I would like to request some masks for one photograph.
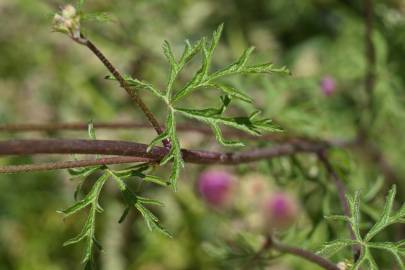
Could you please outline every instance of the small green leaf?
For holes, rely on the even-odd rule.
[[[364,195],[364,201],[368,202],[369,201],[373,200],[376,197],[383,187],[385,183],[385,181],[384,177],[379,176],[376,181],[377,182],[373,183],[367,193],[367,194]]]
[[[270,63],[264,63],[266,64],[261,64],[257,65],[249,66],[243,69],[243,73],[282,73],[289,74],[289,70],[285,67],[277,68],[274,67],[274,64]]]
[[[159,224],[159,221],[157,217],[151,212],[141,204],[138,203],[134,205],[136,207],[143,217],[147,226],[150,231],[156,230],[164,235],[165,235],[170,238],[172,238],[171,234]]]
[[[401,250],[400,245],[401,247],[401,242],[396,243],[388,242],[384,242],[376,243],[370,242],[366,245],[370,248],[381,249],[390,252],[394,257],[397,263],[401,270],[405,269],[405,266],[403,261],[401,257]],[[404,253],[403,257],[405,255]]]
[[[277,73],[290,74],[290,71],[285,67],[279,68],[275,68],[272,63],[268,63],[256,65],[248,66],[246,65],[248,60],[250,56],[254,50],[254,47],[250,47],[244,51],[240,58],[235,62],[228,66],[215,72],[209,76],[208,80],[212,81],[225,76],[230,76],[240,74],[263,73]]]
[[[238,141],[226,140],[223,138],[221,130],[216,124],[211,124],[212,129],[214,133],[216,140],[221,144],[228,147],[241,147],[245,146],[244,143]]]
[[[126,189],[126,184],[117,173],[112,171],[113,170],[108,170],[108,171],[113,178],[117,184],[120,190],[121,191],[125,191]]]
[[[109,173],[105,172],[94,184],[91,190],[84,199],[77,203],[73,206],[61,212],[68,216],[74,214],[88,205],[90,205],[90,210],[86,222],[83,227],[80,233],[75,237],[65,242],[64,246],[75,244],[81,241],[86,239],[86,245],[83,259],[83,263],[87,267],[93,263],[93,245],[99,246],[99,244],[95,243],[95,225],[96,213],[102,210],[98,203],[98,199],[102,188],[106,181],[110,175]]]
[[[405,244],[405,240],[396,243],[388,242],[382,242],[376,243],[370,241],[376,234],[389,225],[400,221],[403,208],[397,213],[391,216],[396,191],[396,187],[393,185],[387,196],[383,211],[381,215],[366,235],[363,241],[360,232],[360,193],[356,192],[354,197],[346,195],[351,213],[351,217],[341,216],[335,216],[331,218],[339,220],[347,221],[350,225],[354,233],[356,240],[337,240],[330,243],[327,243],[322,252],[326,254],[330,252],[335,253],[339,251],[344,244],[357,245],[361,247],[361,251],[360,258],[355,263],[352,269],[359,269],[363,264],[367,263],[368,267],[367,269],[377,270],[378,266],[369,249],[378,249],[385,250],[391,253],[394,257],[401,269],[405,270],[403,261],[401,257],[405,255],[405,250],[401,247]]]
[[[179,61],[179,64],[181,68],[191,60],[194,56],[200,52],[202,48],[203,40],[201,39],[193,46],[187,39],[186,41],[186,45],[183,53]]]
[[[396,186],[394,185],[388,193],[382,214],[379,219],[370,230],[365,237],[365,241],[370,241],[376,234],[382,230],[387,226],[390,225],[390,218],[396,192]]]
[[[127,78],[126,81],[127,81],[129,85],[141,90],[146,90],[158,97],[160,98],[164,98],[160,91],[151,84],[147,82],[132,78]]]
[[[223,124],[249,133],[256,136],[261,135],[261,131],[280,131],[270,123],[272,122],[270,119],[252,120],[248,117],[226,117],[215,115],[210,114],[205,110],[197,110],[181,108],[175,108],[176,111],[180,113],[189,118],[198,120],[209,124],[213,123],[218,124]]]
[[[173,70],[177,70],[178,68],[177,61],[176,63],[175,57],[173,53],[170,45],[168,41],[165,40],[162,47],[163,47],[163,50],[164,54],[170,65]]]
[[[90,215],[89,215],[84,226],[83,227],[81,232],[75,237],[68,240],[63,243],[63,246],[67,246],[78,243],[79,242],[86,238],[88,235],[88,233],[92,225],[93,221]]]
[[[215,88],[220,90],[226,94],[234,98],[239,99],[248,103],[253,103],[253,102],[252,98],[247,95],[246,94],[231,86],[229,86],[222,84],[211,83],[206,86],[209,87]]]
[[[90,191],[83,199],[72,206],[64,210],[60,211],[59,212],[64,214],[66,217],[74,214],[79,211],[83,209],[90,204],[94,202],[97,198],[106,180],[108,179],[109,175],[105,173],[97,180]]]
[[[350,217],[345,216],[341,215],[330,215],[323,217],[328,220],[335,221],[342,221],[351,223],[350,222]]]
[[[369,267],[368,269],[373,270],[377,270],[379,269],[377,265],[368,248],[369,247],[365,247],[366,253],[366,259],[368,263]]]
[[[170,73],[169,78],[166,89],[166,99],[171,100],[172,96],[173,85],[178,75],[184,67],[197,53],[201,51],[203,45],[204,39],[202,39],[193,46],[192,46],[189,41],[186,41],[186,45],[183,53],[178,63],[176,63],[175,58],[170,47],[170,44],[166,41],[163,46],[165,55],[168,60],[170,64]]]
[[[358,270],[362,264],[366,261],[367,257],[366,251],[364,250],[362,250],[362,251],[359,258],[357,260],[353,266],[352,270]]]
[[[163,203],[160,202],[156,200],[152,199],[139,196],[137,196],[137,199],[139,203],[153,205],[160,206],[164,206]]]
[[[202,64],[201,68],[197,71],[193,77],[182,89],[177,92],[171,100],[172,104],[173,103],[184,97],[189,94],[194,90],[201,87],[205,86],[205,78],[207,77],[209,65],[209,54],[206,47],[206,40],[204,37],[202,40],[202,53],[203,51],[202,60]]]
[[[208,51],[209,58],[211,58],[215,49],[217,46],[221,37],[223,30],[224,23],[220,24],[216,30],[214,31],[210,46],[209,50]]]
[[[146,150],[148,152],[150,152],[155,145],[170,137],[170,132],[167,128],[163,133],[160,134],[151,141],[148,146]]]
[[[75,201],[79,200],[78,199],[78,197],[82,190],[82,188],[84,181],[81,181],[76,187],[74,194],[74,196],[73,196]]]
[[[172,144],[169,153],[160,161],[160,165],[164,165],[173,159],[172,171],[169,178],[169,181],[175,191],[176,189],[176,184],[180,173],[180,169],[185,166],[182,157],[181,149],[179,141],[176,132],[176,125],[175,121],[174,110],[170,110],[170,112],[167,118],[166,125],[166,131],[168,132],[171,144]]]
[[[346,197],[348,201],[351,213],[350,222],[351,227],[355,236],[357,240],[361,241],[362,239],[360,233],[360,192],[357,191],[354,197],[347,195]]]
[[[131,208],[132,207],[128,206],[124,209],[124,211],[119,220],[118,223],[120,223],[120,224],[125,221],[126,218],[129,213],[129,212]]]
[[[205,78],[208,74],[208,70],[209,71],[213,55],[216,48],[218,44],[222,34],[223,28],[223,24],[220,24],[213,34],[212,37],[209,47],[208,46],[208,45],[203,44],[203,58],[204,56],[206,64],[205,69]],[[206,50],[205,52],[204,50],[205,48]],[[207,45],[207,49],[206,47]]]
[[[169,178],[170,183],[174,190],[175,192],[177,189],[177,180],[180,174],[180,171],[184,166],[181,155],[176,150],[174,157],[172,171]]]
[[[148,170],[150,168],[150,164],[136,164],[138,165],[134,165],[122,170],[114,171],[113,172],[115,175],[121,178],[127,178],[133,176],[144,177],[144,172]]]
[[[156,230],[166,235],[171,236],[159,223],[159,219],[149,210],[142,205],[145,204],[160,206],[164,206],[161,202],[148,198],[139,196],[130,190],[124,181],[118,176],[114,172],[110,171],[117,183],[128,206],[125,209],[122,215],[119,220],[119,223],[123,222],[128,214],[131,206],[136,208],[142,215],[150,231]]]
[[[177,137],[173,136],[171,138],[172,146],[170,151],[168,155],[167,155],[161,160],[160,164],[163,165],[172,160],[173,160],[172,171],[169,177],[169,181],[175,191],[176,191],[176,187],[178,176],[179,178],[180,171],[184,166],[184,161],[183,163],[182,156],[180,146]]]
[[[85,270],[96,270],[95,262],[94,261],[90,261],[86,263],[84,269]]]
[[[149,182],[162,186],[167,186],[171,184],[167,182],[163,179],[157,176],[151,175],[145,175],[145,177],[143,179],[144,181]]]
[[[317,252],[319,255],[327,257],[331,257],[332,256],[344,248],[346,248],[346,247],[358,244],[358,243],[359,242],[348,239],[345,239],[341,240],[337,240],[330,242],[326,243],[321,250]]]
[[[74,177],[81,177],[85,178],[99,170],[103,166],[95,166],[93,167],[75,168],[68,169],[69,174]]]
[[[251,48],[246,49],[237,61],[222,69],[217,71],[210,75],[210,80],[214,80],[219,78],[222,77],[236,74],[244,72],[242,71],[246,64],[251,54],[254,50],[254,47],[249,47]]]
[[[145,90],[151,93],[157,97],[161,99],[165,100],[165,98],[163,94],[156,88],[150,83],[133,78],[130,76],[125,76],[124,78],[126,82],[129,86],[134,88],[134,90]],[[116,81],[116,79],[114,76],[108,75],[104,78],[106,79]]]
[[[100,242],[94,237],[93,240],[93,242],[96,247],[99,251],[103,251],[104,250]]]
[[[170,73],[168,83],[166,89],[166,99],[170,99],[173,86],[175,80],[179,72],[181,67],[178,65],[176,61],[170,45],[168,41],[164,41],[163,48],[164,55],[165,55],[170,65]]]
[[[96,140],[96,136],[93,122],[91,120],[88,124],[88,133],[89,137],[93,140]]]

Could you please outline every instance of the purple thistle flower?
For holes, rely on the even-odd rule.
[[[232,175],[225,171],[217,170],[209,170],[202,173],[199,177],[198,182],[198,186],[199,192],[201,196],[206,202],[212,206],[220,208],[226,206],[229,202],[231,198],[233,186],[233,182]]]
[[[321,88],[324,95],[329,96],[333,94],[335,92],[336,88],[336,83],[335,79],[331,76],[329,75],[327,75],[323,77],[321,81]]]
[[[292,197],[287,194],[280,192],[269,195],[264,201],[263,206],[264,216],[266,221],[266,225],[268,225],[272,228],[283,229],[287,228],[294,223],[298,214],[298,206],[296,202]]]

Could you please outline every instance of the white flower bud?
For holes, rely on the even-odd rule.
[[[80,17],[77,13],[75,8],[71,5],[67,5],[62,9],[61,14],[55,14],[53,21],[53,27],[54,31],[61,32],[67,34],[72,38],[76,40],[80,40]]]
[[[62,10],[62,16],[66,19],[70,19],[76,16],[76,9],[71,5],[66,5]]]
[[[65,23],[65,18],[58,14],[55,14],[54,18],[53,19],[53,29],[58,32],[67,33],[69,33],[69,30]]]
[[[347,267],[349,267],[346,262],[340,262],[337,264],[337,268],[340,270],[345,270],[350,269]]]

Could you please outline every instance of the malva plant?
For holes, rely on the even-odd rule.
[[[349,223],[348,232],[351,238],[342,238],[325,244],[323,249],[318,252],[285,244],[277,239],[284,236],[277,231],[290,229],[300,210],[298,202],[285,193],[274,192],[264,199],[258,210],[264,217],[266,229],[262,247],[258,249],[246,241],[242,241],[220,253],[222,259],[237,258],[252,267],[272,259],[272,253],[293,255],[313,263],[324,269],[339,270],[344,263],[335,263],[328,258],[348,247],[352,247],[352,258],[348,257],[343,266],[349,269],[360,269],[366,265],[370,269],[378,269],[378,265],[370,250],[383,250],[391,253],[398,267],[405,269],[403,258],[405,254],[404,241],[392,242],[382,242],[372,241],[382,230],[391,225],[405,222],[405,206],[394,212],[395,184],[388,194],[382,214],[364,235],[361,220],[360,193],[350,196],[339,174],[328,160],[327,151],[331,148],[359,143],[357,139],[349,142],[316,140],[302,136],[292,137],[284,136],[269,118],[260,118],[260,110],[254,107],[254,100],[247,92],[224,82],[224,78],[241,75],[260,74],[289,75],[289,70],[284,67],[278,68],[271,63],[250,64],[249,58],[253,52],[253,47],[246,49],[238,59],[216,70],[212,68],[213,57],[223,31],[223,24],[219,25],[210,37],[203,37],[194,43],[186,41],[183,52],[177,57],[168,42],[163,42],[163,53],[169,65],[168,80],[163,89],[156,87],[154,82],[149,82],[120,73],[96,45],[85,36],[82,30],[82,19],[105,19],[105,14],[87,14],[83,12],[84,0],[80,0],[76,8],[69,4],[54,16],[53,30],[67,35],[75,42],[88,48],[110,72],[106,79],[116,82],[126,91],[130,98],[142,111],[157,134],[148,145],[132,142],[97,140],[96,135],[97,124],[87,124],[90,140],[23,140],[0,143],[0,155],[57,153],[70,154],[97,154],[95,159],[43,164],[8,166],[0,167],[0,173],[7,173],[60,169],[69,169],[69,173],[79,181],[75,195],[76,203],[60,212],[66,219],[87,208],[87,217],[79,234],[63,244],[68,245],[84,243],[83,263],[86,269],[96,269],[95,251],[102,248],[96,237],[97,215],[104,212],[99,200],[107,181],[113,182],[119,190],[126,205],[119,222],[123,222],[132,208],[139,212],[149,230],[159,232],[168,237],[176,237],[167,230],[149,207],[164,205],[158,200],[142,196],[132,189],[129,178],[169,188],[175,193],[180,184],[178,180],[185,163],[235,165],[285,156],[293,156],[298,153],[310,153],[315,155],[324,167],[340,200],[343,215],[326,217]],[[200,151],[184,149],[178,135],[185,128],[178,123],[180,118],[205,124],[196,131],[211,132],[219,144],[236,150],[246,145],[239,139],[226,139],[228,135],[236,134],[245,138],[271,138],[280,144],[247,151],[223,152]],[[201,175],[198,184],[200,195],[209,205],[218,208],[228,204],[236,178],[224,171],[208,170]],[[212,107],[200,108],[186,106],[185,98],[199,91],[216,91],[218,104]],[[164,128],[138,94],[143,91],[162,103],[166,111]],[[202,59],[199,68],[187,82],[179,86],[179,76],[195,58]],[[234,102],[242,102],[254,108],[246,115],[233,116],[229,109]],[[320,87],[327,96],[336,90],[333,78],[325,77]],[[88,182],[87,177],[98,175],[87,194],[81,196],[83,184]],[[164,166],[170,167],[170,174],[167,179],[156,175],[156,168]],[[118,170],[108,165],[134,163],[135,164]],[[368,81],[373,81],[374,72],[367,73]],[[318,182],[322,189],[331,188],[327,184]],[[100,155],[117,155],[105,158]],[[359,132],[364,136],[362,125]],[[224,125],[230,129],[221,129]],[[59,128],[70,128],[66,125]]]

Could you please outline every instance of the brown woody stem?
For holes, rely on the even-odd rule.
[[[306,260],[314,263],[322,267],[327,270],[341,270],[335,264],[327,259],[312,252],[296,247],[287,245],[277,241],[277,240],[270,237],[269,237],[267,241],[269,242],[267,243],[268,247],[278,251],[282,253],[286,253],[300,257]]]
[[[153,114],[142,100],[135,90],[131,89],[131,88],[117,69],[113,65],[97,47],[97,46],[88,39],[82,35],[81,39],[77,42],[89,48],[97,57],[111,73],[114,77],[119,83],[121,87],[125,89],[125,90],[130,97],[133,102],[137,104],[143,112],[151,124],[158,134],[161,134],[163,131]],[[168,140],[164,140],[163,143],[165,147],[170,148],[170,143]]]
[[[148,145],[132,142],[104,140],[67,140],[26,140],[0,141],[0,156],[13,155],[57,154],[90,154],[113,155],[128,156],[146,159],[153,161],[159,161],[170,151],[164,147],[155,147],[149,152],[146,151]],[[218,164],[231,165],[251,162],[299,153],[317,153],[322,150],[333,146],[328,145],[316,144],[302,141],[295,143],[284,143],[269,147],[247,151],[235,152],[217,152],[199,151],[183,149],[182,154],[185,162],[201,164]]]
[[[106,165],[121,164],[130,163],[147,162],[151,162],[151,159],[136,157],[112,157],[108,158],[92,159],[84,160],[66,161],[37,164],[16,165],[6,166],[0,167],[0,174],[15,173],[28,172],[41,171],[45,171],[61,169],[88,167],[100,165]]]

